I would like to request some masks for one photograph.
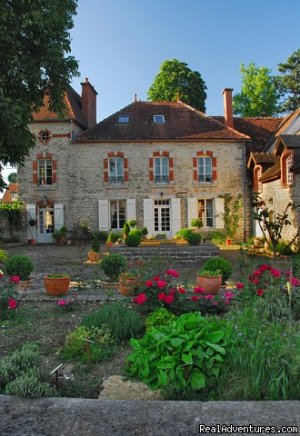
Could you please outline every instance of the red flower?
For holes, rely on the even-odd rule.
[[[237,282],[236,284],[236,288],[239,289],[243,289],[244,288],[244,284],[241,282]]]
[[[203,288],[199,286],[196,286],[194,289],[194,293],[204,293],[205,292]]]
[[[179,277],[179,272],[174,269],[168,269],[166,272],[166,274],[174,277]]]
[[[167,286],[169,284],[164,280],[161,279],[157,280],[157,286],[160,290],[161,289]]]
[[[20,281],[20,277],[17,275],[13,276],[11,276],[10,279],[10,281],[14,283],[18,283]]]
[[[269,269],[270,268],[269,265],[265,264],[263,264],[259,266],[259,270],[262,272],[263,272]]]
[[[167,304],[171,304],[174,300],[174,296],[172,295],[168,295],[167,297],[166,295],[165,301]]]
[[[147,287],[152,287],[153,285],[153,281],[150,279],[145,282],[145,283]]]
[[[181,287],[179,287],[178,290],[179,293],[183,294],[187,293],[186,292],[185,288]]]
[[[198,301],[198,297],[193,295],[191,298],[192,301],[197,302]]]
[[[137,295],[134,300],[136,300],[134,301],[138,304],[144,304],[147,300],[146,294],[144,293]]]
[[[257,278],[252,279],[252,283],[255,284],[259,284],[260,280],[256,277]]]
[[[256,293],[258,296],[263,296],[264,292],[262,289],[258,289]]]
[[[158,300],[163,301],[165,301],[166,297],[166,294],[162,292],[158,294]]]
[[[205,297],[205,299],[212,300],[214,299],[214,295],[210,294],[207,294]]]
[[[300,284],[300,280],[298,278],[292,277],[290,281],[291,285],[294,286],[299,286]]]
[[[160,279],[159,276],[154,276],[153,279],[154,281],[158,281]]]
[[[262,271],[258,269],[253,272],[253,276],[260,276],[262,273]]]
[[[280,270],[276,269],[278,268],[273,268],[273,266],[270,270],[272,275],[277,278],[281,277],[281,273]]]
[[[175,294],[175,289],[172,289],[169,291],[169,295],[174,296]]]
[[[17,305],[17,301],[14,299],[10,297],[8,300],[8,307],[11,309],[16,309]]]

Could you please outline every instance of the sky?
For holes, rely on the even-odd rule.
[[[97,105],[97,118],[98,122],[131,103],[136,93],[138,99],[147,100],[147,92],[164,60],[175,58],[188,64],[189,68],[200,73],[207,87],[206,114],[211,115],[223,115],[223,101],[222,92],[224,88],[234,88],[234,93],[240,91],[241,85],[240,65],[254,62],[256,66],[266,66],[276,75],[278,63],[286,61],[290,55],[300,47],[300,0],[124,0],[79,0],[77,14],[74,18],[74,28],[71,32],[71,53],[79,62],[80,77],[74,79],[71,84],[77,92],[81,95],[81,83],[87,76],[98,92]],[[13,171],[6,169],[4,176]]]

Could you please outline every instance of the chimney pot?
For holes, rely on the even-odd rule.
[[[234,127],[233,120],[233,112],[232,97],[232,93],[233,89],[231,88],[225,88],[223,91],[224,110],[224,114],[225,122],[227,126],[232,128]]]
[[[96,91],[89,81],[88,78],[85,78],[85,81],[81,83],[82,87],[82,94],[81,98],[82,102],[82,112],[86,119],[87,120],[88,128],[93,127],[97,124],[96,117],[96,107],[97,93]]]

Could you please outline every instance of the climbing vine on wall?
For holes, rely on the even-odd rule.
[[[1,227],[2,227],[8,224],[9,230],[10,235],[15,231],[21,229],[23,224],[23,216],[25,209],[24,203],[17,200],[10,203],[0,203],[0,217]]]
[[[235,199],[231,194],[227,193],[219,196],[219,197],[224,199],[224,214],[223,212],[224,226],[226,231],[226,235],[232,239],[235,235],[239,226],[239,221],[242,216],[240,210],[242,206],[241,198],[242,200],[242,196],[240,193]]]

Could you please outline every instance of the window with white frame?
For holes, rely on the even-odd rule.
[[[38,184],[41,185],[52,185],[53,181],[53,163],[52,159],[39,159],[38,162]]]
[[[212,183],[212,158],[209,156],[204,156],[202,157],[198,157],[198,182],[201,183]]]
[[[109,183],[113,184],[120,183],[124,183],[124,159],[121,157],[113,157],[109,159]]]
[[[160,115],[153,115],[153,120],[155,124],[163,124],[165,123],[165,119],[164,115],[158,114]]]
[[[213,200],[211,199],[199,199],[198,202],[198,218],[202,220],[203,226],[204,227],[214,227],[214,223],[213,204]]]
[[[293,173],[291,172],[291,168],[293,164],[293,158],[292,154],[289,154],[286,158],[285,163],[286,161],[286,181],[288,185],[292,185],[293,183]]]
[[[156,157],[154,160],[154,179],[155,183],[169,183],[169,158],[165,156],[161,156],[163,157]]]
[[[113,229],[118,230],[122,229],[125,223],[126,219],[126,200],[111,200],[110,203],[110,228]]]

